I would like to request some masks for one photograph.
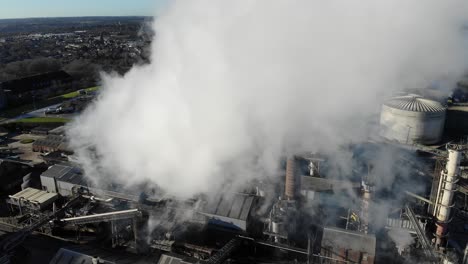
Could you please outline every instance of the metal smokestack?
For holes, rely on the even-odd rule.
[[[458,181],[460,161],[462,154],[458,149],[460,148],[456,145],[447,145],[448,153],[448,157],[445,170],[442,171],[441,174],[436,201],[437,205],[434,215],[435,215],[437,219],[436,242],[436,247],[444,246],[445,241],[445,237],[447,233],[447,225],[450,219],[449,219],[451,210],[454,193],[457,187],[456,182]]]
[[[285,189],[285,195],[288,200],[293,200],[297,197],[299,192],[298,189],[298,182],[295,171],[296,171],[296,162],[294,157],[292,157],[287,159],[286,168]]]
[[[369,209],[371,201],[371,187],[367,182],[363,181],[362,184],[362,194],[361,215],[361,224],[360,228],[361,232],[365,233],[366,235],[369,231]]]

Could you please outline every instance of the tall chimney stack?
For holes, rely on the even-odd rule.
[[[295,199],[298,195],[299,191],[298,190],[298,184],[296,175],[295,171],[296,171],[295,157],[290,157],[292,158],[288,158],[286,165],[286,169],[285,188],[285,195],[288,200],[295,200]]]
[[[458,145],[447,145],[448,153],[448,157],[445,170],[442,171],[441,174],[437,196],[436,202],[437,204],[435,215],[437,219],[436,242],[436,248],[444,245],[446,240],[445,238],[447,234],[447,225],[450,219],[449,219],[451,210],[454,193],[457,187],[456,183],[458,179],[460,162],[462,154],[458,149]]]

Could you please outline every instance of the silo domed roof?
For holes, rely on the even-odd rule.
[[[384,105],[393,108],[405,111],[420,112],[428,112],[432,113],[441,112],[445,111],[445,107],[441,104],[439,102],[428,99],[423,98],[417,95],[407,95],[403,96],[400,96],[392,98],[385,102]]]

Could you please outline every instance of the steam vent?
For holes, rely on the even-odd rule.
[[[391,141],[395,141],[404,144],[433,144],[439,142],[443,134],[446,112],[446,108],[438,102],[423,98],[417,95],[406,95],[392,98],[384,103],[382,107],[380,122],[382,136]]]

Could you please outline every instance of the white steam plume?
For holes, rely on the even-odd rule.
[[[408,231],[404,229],[400,228],[401,229],[391,229],[388,233],[389,237],[394,241],[398,250],[399,254],[403,254],[401,253],[414,242],[414,239]]]
[[[342,144],[368,138],[367,121],[378,111],[382,97],[403,89],[425,87],[435,80],[456,80],[466,68],[467,58],[462,36],[462,25],[468,14],[466,0],[403,0],[383,1],[367,0],[355,1],[333,0],[260,1],[204,0],[198,1],[171,1],[165,12],[154,21],[155,36],[150,64],[135,67],[123,76],[107,75],[103,77],[103,90],[96,103],[89,107],[70,127],[68,132],[74,149],[87,174],[95,181],[113,180],[130,185],[148,180],[174,195],[186,196],[215,189],[228,180],[241,184],[254,177],[277,174],[278,159],[281,155],[299,150],[333,150]],[[91,155],[85,146],[93,146],[96,155]]]

